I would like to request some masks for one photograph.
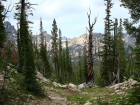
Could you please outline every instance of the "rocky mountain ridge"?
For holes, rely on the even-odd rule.
[[[88,36],[87,34],[83,34],[83,35],[78,36],[80,37],[73,38],[71,39],[64,36],[62,38],[62,45],[64,49],[66,45],[65,44],[66,39],[68,40],[68,44],[70,51],[71,56],[72,54],[72,58],[77,57],[80,50],[81,51],[82,51],[84,46],[84,45],[88,45],[86,44],[88,40]],[[103,40],[103,34],[99,33],[94,33],[93,49],[93,53],[97,53],[102,50],[103,43],[101,43],[101,40]],[[12,26],[10,22],[4,22],[4,24],[6,29],[8,40],[9,38],[12,42],[16,43],[16,30],[13,25]],[[125,43],[125,48],[127,48],[129,46],[134,46],[135,40],[136,39],[131,37],[127,34],[124,34],[123,37],[123,39]],[[48,31],[44,31],[43,33],[46,40],[47,48],[48,52],[51,48],[51,35],[46,32]],[[32,37],[32,41],[36,43],[37,43],[38,47],[39,47],[40,42],[40,38],[39,35],[33,35]]]

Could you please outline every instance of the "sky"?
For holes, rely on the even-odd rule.
[[[44,31],[47,31],[48,34],[51,34],[53,20],[55,19],[57,23],[57,27],[61,29],[62,32],[62,36],[67,36],[65,37],[71,38],[78,37],[83,34],[86,33],[86,27],[88,27],[88,21],[87,12],[89,12],[89,6],[91,10],[91,22],[95,20],[93,19],[97,16],[98,16],[96,24],[95,24],[93,32],[98,33],[104,33],[104,21],[105,15],[106,17],[105,10],[106,6],[103,4],[107,3],[103,0],[29,0],[30,2],[34,4],[38,4],[39,5],[34,5],[35,10],[33,10],[33,16],[29,16],[29,18],[27,18],[35,24],[31,25],[34,28],[30,29],[32,30],[34,35],[39,34],[40,22],[40,17],[42,18],[43,26]],[[113,7],[111,10],[111,19],[113,20],[116,18],[120,19],[120,18],[124,19],[125,18],[129,18],[130,16],[128,10],[123,7],[120,7],[121,2],[119,1],[121,0],[112,0],[112,3],[114,3]],[[16,25],[17,21],[14,18],[14,13],[17,12],[14,7],[13,12],[10,12],[6,15],[9,17],[4,20],[9,22],[16,27]],[[8,6],[11,2],[12,6],[16,6],[13,4],[16,3],[20,0],[6,0],[9,1],[3,4],[6,6]]]

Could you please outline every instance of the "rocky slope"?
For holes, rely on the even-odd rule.
[[[12,64],[11,66],[7,67],[9,71],[10,69],[9,75],[10,79],[6,78],[5,95],[0,93],[0,105],[122,105],[118,103],[122,97],[126,96],[128,92],[128,90],[132,90],[133,89],[133,85],[138,84],[140,84],[140,83],[132,79],[130,79],[121,83],[117,84],[112,85],[114,86],[109,86],[105,88],[97,87],[92,88],[88,88],[87,89],[86,84],[75,85],[71,83],[70,83],[63,85],[59,83],[52,81],[43,77],[43,75],[39,72],[37,70],[37,76],[38,80],[42,86],[44,90],[45,96],[43,97],[37,97],[31,94],[24,90],[23,89],[22,85],[19,85],[19,82],[23,79],[21,74],[16,72],[16,69],[12,67],[11,69]],[[0,76],[1,84],[3,81],[3,74],[4,73],[0,72]],[[1,85],[0,83],[0,87],[1,89]],[[14,71],[14,76],[13,74]]]

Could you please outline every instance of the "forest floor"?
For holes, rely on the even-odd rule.
[[[115,93],[115,90],[108,88],[94,87],[96,88],[86,88],[80,91],[78,90],[71,90],[67,88],[54,87],[52,82],[48,83],[42,83],[45,95],[44,97],[38,97],[34,96],[28,92],[27,92],[20,87],[17,83],[16,80],[12,80],[8,86],[6,85],[5,93],[4,94],[0,94],[0,105],[119,105],[118,102],[118,101],[122,95],[119,95]],[[19,77],[21,76],[18,76],[18,81],[20,81]],[[19,75],[18,73],[17,75]]]

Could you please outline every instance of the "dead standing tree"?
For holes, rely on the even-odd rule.
[[[93,21],[91,25],[90,20],[91,11],[89,8],[90,13],[88,14],[87,12],[88,20],[89,28],[86,27],[89,33],[88,42],[88,56],[87,61],[88,59],[87,63],[88,67],[87,74],[87,84],[89,88],[90,86],[90,88],[94,86],[94,79],[93,64],[93,56],[92,58],[93,50],[92,52],[93,44],[93,28],[96,23],[97,19],[97,17],[95,17],[94,22]]]

